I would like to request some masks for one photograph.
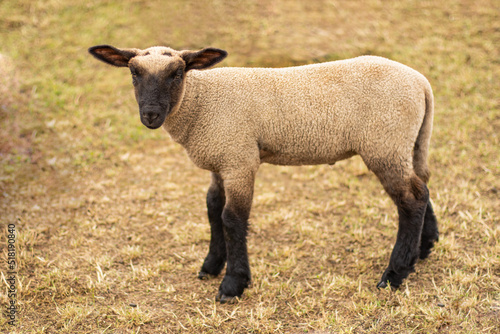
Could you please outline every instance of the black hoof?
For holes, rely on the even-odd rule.
[[[380,281],[377,285],[377,289],[383,289],[387,288],[388,285],[387,284],[385,281]]]
[[[198,275],[198,279],[203,280],[208,280],[215,277],[215,276],[210,274],[203,271],[200,271]]]
[[[380,281],[377,285],[377,289],[382,289],[387,288],[390,284],[391,290],[397,290],[400,286],[405,278],[407,277],[409,273],[415,271],[411,268],[404,273],[399,273],[399,274],[390,269],[388,269],[384,272]]]
[[[216,297],[216,301],[218,301],[222,304],[226,304],[225,303],[229,304],[233,304],[239,302],[240,298],[235,296],[233,297],[224,295],[219,292],[217,296]]]
[[[398,290],[399,286],[395,286],[386,281],[381,281],[376,285],[377,289],[385,289],[390,286],[391,290],[394,291]]]
[[[220,274],[223,269],[225,265],[225,260],[215,260],[209,255],[208,255],[201,268],[198,277],[201,279],[207,279],[216,277]]]
[[[248,283],[252,280],[249,278],[250,274],[246,277],[228,275],[226,274],[223,279],[219,288],[219,291],[216,299],[222,303],[227,303],[230,299],[235,298],[240,298],[243,293],[245,288],[248,288]]]

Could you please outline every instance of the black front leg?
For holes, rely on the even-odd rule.
[[[239,211],[232,208],[226,208],[222,214],[223,219],[224,233],[228,258],[226,274],[220,286],[218,295],[216,299],[224,303],[232,300],[236,297],[241,297],[244,290],[250,285],[251,278],[246,241],[248,225],[248,213],[243,210]]]
[[[211,239],[210,241],[209,252],[205,260],[199,273],[198,278],[203,279],[207,279],[211,276],[218,276],[224,267],[226,260],[226,243],[224,237],[222,215],[226,200],[222,178],[217,173],[212,173],[212,181],[207,194],[207,203],[208,217],[211,228]]]
[[[227,265],[226,274],[220,286],[216,299],[223,303],[234,301],[236,297],[241,297],[244,289],[248,287],[251,281],[251,276],[247,250],[247,243],[248,220],[250,212],[253,194],[254,172],[252,172],[225,180],[226,204],[222,214],[223,229],[227,255]]]

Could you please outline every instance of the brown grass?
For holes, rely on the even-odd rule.
[[[0,224],[17,224],[18,295],[19,323],[13,327],[0,317],[0,333],[135,333],[196,332],[377,333],[497,333],[500,326],[500,162],[499,155],[500,111],[497,82],[500,75],[500,13],[494,0],[430,1],[179,1],[91,1],[23,0],[0,2],[0,92]],[[195,278],[208,248],[209,232],[204,201],[210,173],[197,169],[163,131],[150,131],[140,124],[127,70],[111,69],[89,57],[86,47],[104,43],[127,47],[144,47],[163,44],[176,48],[221,47],[231,53],[222,66],[287,66],[376,53],[404,63],[426,74],[434,87],[436,111],[430,159],[432,174],[430,187],[442,237],[428,260],[421,262],[397,293],[374,288],[387,263],[396,236],[396,209],[378,182],[358,157],[330,166],[281,167],[262,165],[257,178],[249,241],[253,285],[237,305],[221,305],[213,302],[221,278],[201,282]],[[6,284],[2,283],[0,302],[2,310],[8,301]],[[1,243],[4,248],[7,234],[2,227]]]

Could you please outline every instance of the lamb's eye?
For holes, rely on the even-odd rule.
[[[140,77],[136,69],[132,67],[130,67],[130,71],[132,75],[132,79],[133,85],[137,85],[138,83],[138,81]]]
[[[178,69],[175,73],[174,78],[177,79],[182,78],[183,72],[182,68]]]
[[[130,71],[133,76],[138,76],[138,73],[136,69],[132,67],[130,67]]]

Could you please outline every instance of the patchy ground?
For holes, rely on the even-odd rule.
[[[500,326],[500,160],[499,156],[500,108],[497,83],[500,76],[500,13],[494,0],[444,2],[426,1],[209,1],[89,1],[0,1],[0,215],[2,256],[6,259],[7,224],[14,223],[17,229],[18,293],[18,324],[12,328],[5,317],[0,317],[0,332],[25,333],[157,333],[171,332],[402,333],[497,333]],[[163,43],[178,49],[214,46],[230,51],[222,66],[285,66],[346,58],[364,54],[374,54],[388,57],[414,67],[428,77],[434,89],[436,108],[430,163],[433,174],[429,185],[440,227],[440,240],[429,259],[419,264],[397,293],[374,288],[387,264],[396,234],[396,209],[380,185],[358,157],[329,166],[282,167],[263,165],[257,177],[249,240],[253,285],[237,305],[221,305],[213,302],[221,277],[203,282],[195,278],[208,249],[209,231],[204,200],[210,173],[197,169],[162,130],[151,131],[140,125],[128,71],[106,67],[85,52],[89,46],[105,43],[125,47],[146,47]],[[0,302],[3,312],[8,302],[5,265],[0,267],[2,284]]]

